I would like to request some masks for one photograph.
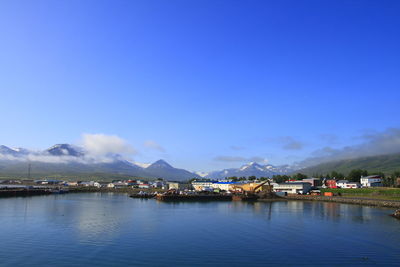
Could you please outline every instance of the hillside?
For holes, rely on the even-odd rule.
[[[315,166],[310,167],[298,170],[299,172],[304,173],[308,175],[325,174],[330,172],[335,171],[346,174],[355,169],[364,169],[371,173],[378,172],[382,172],[388,174],[400,170],[400,154],[392,154],[388,155],[384,155],[365,157],[360,158],[343,160],[319,164]]]

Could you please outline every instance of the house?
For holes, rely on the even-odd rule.
[[[163,181],[158,180],[154,182],[150,185],[154,188],[162,188],[166,187],[166,185],[164,181]]]
[[[118,182],[114,182],[107,184],[107,188],[113,188],[115,189],[120,188],[124,188],[128,186],[128,184],[124,182],[120,181],[116,181]]]
[[[378,187],[382,186],[382,178],[380,176],[376,175],[372,175],[372,176],[361,177],[360,182],[363,187]]]
[[[337,187],[341,188],[345,188],[348,182],[349,184],[349,181],[347,180],[339,180],[337,181],[336,182]]]
[[[150,187],[150,185],[149,184],[141,183],[143,184],[139,184],[138,187],[138,188],[143,189],[149,189]]]
[[[325,180],[325,186],[328,188],[337,188],[337,184],[336,180],[332,179],[327,179],[329,180]]]
[[[360,188],[361,186],[361,184],[357,182],[350,182],[347,180],[339,180],[336,182],[337,186],[337,187],[342,188]]]
[[[273,190],[276,192],[285,192],[289,194],[304,194],[308,193],[311,189],[311,184],[307,182],[291,182],[289,183],[273,183]]]

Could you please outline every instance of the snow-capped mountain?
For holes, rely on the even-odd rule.
[[[84,155],[83,149],[80,148],[69,144],[57,144],[44,151],[51,155],[58,156],[70,156],[79,157]]]
[[[294,170],[287,165],[279,166],[275,166],[270,164],[264,165],[259,164],[255,162],[251,162],[245,165],[244,165],[239,168],[235,168],[225,169],[221,171],[215,171],[211,172],[206,176],[207,178],[222,179],[228,177],[234,177],[232,176],[241,177],[247,177],[251,176],[262,177],[271,177],[277,174],[286,174],[291,172]]]
[[[100,159],[92,158],[90,154],[87,154],[83,148],[68,144],[57,144],[43,151],[37,151],[33,152],[22,148],[16,149],[10,148],[6,146],[0,146],[0,174],[26,175],[27,164],[28,160],[32,167],[32,175],[36,173],[44,176],[49,175],[56,175],[75,174],[79,177],[79,174],[111,174],[126,175],[147,178],[162,178],[170,180],[186,180],[194,178],[200,178],[200,176],[187,170],[175,168],[163,160],[159,160],[151,164],[145,164],[126,160],[120,155],[114,154],[110,154]]]
[[[151,164],[140,163],[124,159],[121,155],[111,154],[99,159],[94,158],[81,147],[68,144],[57,144],[43,151],[36,151],[34,152],[21,148],[16,149],[5,146],[0,146],[0,174],[17,174],[25,175],[28,160],[32,166],[32,175],[36,172],[41,175],[86,174],[114,174],[125,175],[148,178],[163,178],[169,180],[188,180],[194,178],[208,178],[221,179],[234,176],[241,177],[245,176],[270,177],[275,174],[284,174],[294,171],[288,166],[282,166],[264,165],[254,162],[244,165],[238,168],[225,169],[221,171],[216,171],[208,173],[200,172],[192,172],[182,169],[176,168],[172,166],[164,160],[159,160]]]
[[[21,148],[12,148],[2,145],[0,145],[0,154],[2,155],[13,156],[15,157],[24,155],[28,153],[29,152],[25,149]]]

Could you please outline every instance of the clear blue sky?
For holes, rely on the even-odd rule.
[[[267,158],[271,164],[291,163],[309,157],[315,150],[325,146],[338,148],[359,142],[357,137],[371,130],[382,131],[391,127],[399,127],[400,73],[400,1],[217,1],[166,1],[88,1],[25,1],[9,0],[0,2],[0,144],[33,148],[45,148],[56,143],[77,143],[83,133],[99,133],[117,135],[129,142],[139,152],[132,157],[141,163],[163,158],[175,166],[192,170],[209,170],[238,166],[253,158]],[[143,144],[150,141],[164,148],[154,149]]]

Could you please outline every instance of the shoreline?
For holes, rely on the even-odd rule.
[[[282,200],[294,200],[311,201],[330,202],[346,204],[352,204],[368,206],[381,207],[393,208],[400,209],[400,201],[387,200],[375,199],[377,200],[369,199],[355,198],[339,197],[331,196],[333,197],[323,196],[319,196],[299,195],[291,195],[283,197],[282,196]],[[258,200],[261,201],[265,201],[265,200]],[[271,200],[267,200],[266,201],[270,201]]]

